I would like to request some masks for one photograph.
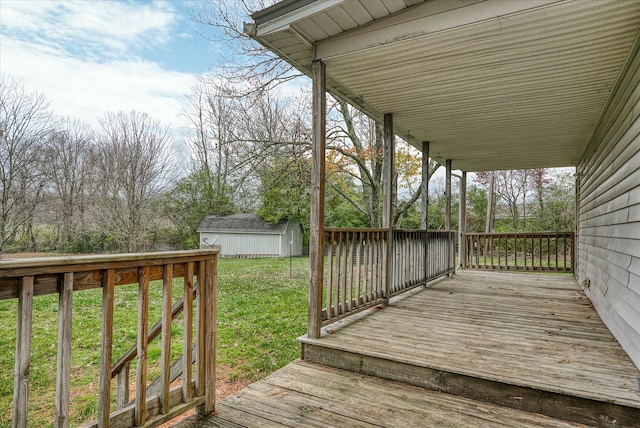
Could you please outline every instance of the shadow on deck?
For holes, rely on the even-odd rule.
[[[181,425],[189,427],[338,426],[536,426],[553,427],[585,425],[613,427],[640,427],[640,373],[606,328],[572,277],[463,271],[426,289],[419,289],[400,296],[384,309],[374,309],[326,327],[320,339],[301,338],[303,361],[297,361],[217,404],[218,415],[209,418],[193,417]]]

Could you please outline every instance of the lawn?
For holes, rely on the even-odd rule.
[[[283,366],[299,356],[300,349],[295,339],[305,332],[306,322],[308,274],[308,258],[295,258],[290,265],[290,259],[220,259],[218,265],[218,313],[217,363],[229,367],[229,380],[256,380]],[[72,368],[72,425],[78,425],[94,419],[97,415],[97,402],[95,394],[98,384],[101,312],[101,289],[74,293],[73,311]],[[54,409],[57,338],[57,295],[35,296],[32,341],[32,358],[30,376],[29,413],[30,426],[52,426]],[[16,334],[17,300],[0,301],[0,427],[10,426]],[[115,300],[113,359],[117,359],[135,343],[137,319],[137,285],[117,287]],[[160,318],[161,282],[153,282],[150,287],[150,324]],[[176,356],[182,352],[181,335],[181,319],[172,323],[173,342],[172,353]],[[160,350],[156,339],[148,350],[149,358],[159,358]],[[174,301],[181,297],[182,279],[174,281]],[[150,379],[159,372],[152,365],[149,370]]]

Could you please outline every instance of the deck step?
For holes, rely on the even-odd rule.
[[[518,410],[540,414],[555,418],[593,426],[608,427],[640,427],[640,408],[580,397],[569,394],[511,384],[507,382],[467,375],[448,370],[444,370],[399,360],[391,360],[386,357],[356,353],[334,347],[321,340],[314,340],[304,337],[299,339],[302,343],[302,359],[308,362],[407,384],[457,396]]]
[[[421,427],[519,427],[526,428],[543,427],[566,428],[583,426],[542,415],[511,409],[393,381],[298,360],[258,382],[221,401],[216,406],[217,413],[212,416],[193,416],[180,423],[180,428],[218,428],[323,427],[351,427],[355,428],[376,427],[400,427],[404,428]]]

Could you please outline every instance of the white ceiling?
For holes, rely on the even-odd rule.
[[[418,147],[425,141],[430,141],[431,157],[441,161],[452,158],[453,168],[469,171],[564,166],[575,166],[583,152],[623,69],[640,28],[640,0],[577,0],[573,1],[539,0],[518,1],[508,0],[286,0],[254,15],[254,37],[293,65],[309,74],[312,58],[322,59],[327,65],[327,79],[330,92],[346,99],[378,120],[386,113],[393,113],[395,132]]]

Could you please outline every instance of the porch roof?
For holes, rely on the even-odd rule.
[[[491,0],[286,0],[252,15],[254,23],[247,25],[246,32],[301,71],[310,76],[312,59],[321,59],[327,64],[327,88],[333,95],[344,99],[381,122],[384,113],[393,113],[394,132],[417,147],[429,140],[431,157],[441,162],[450,158],[454,168],[469,171],[566,166],[576,165],[589,142],[626,63],[640,28],[640,2],[629,0],[574,1],[568,0],[533,0],[522,2]]]

